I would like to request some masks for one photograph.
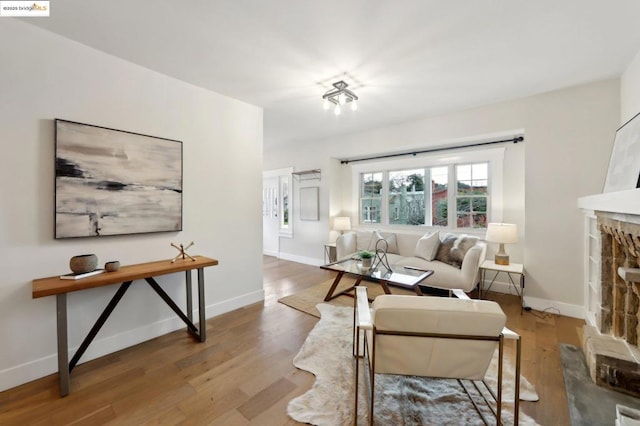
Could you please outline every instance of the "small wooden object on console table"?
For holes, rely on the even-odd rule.
[[[171,247],[172,246],[178,250],[179,250],[179,254],[175,257],[173,258],[171,262],[173,263],[180,258],[184,259],[187,257],[191,259],[192,261],[196,260],[185,251],[195,244],[194,243],[193,241],[186,247],[184,247],[182,243],[178,246],[173,243],[171,243]]]
[[[144,279],[165,302],[186,324],[189,332],[201,342],[206,341],[206,328],[204,282],[204,267],[218,265],[217,260],[201,256],[189,257],[193,260],[182,259],[171,261],[167,260],[124,266],[117,271],[98,275],[76,280],[63,280],[57,276],[32,280],[32,298],[37,298],[55,295],[57,299],[57,329],[58,367],[60,391],[60,396],[66,396],[70,390],[70,373],[113,311],[134,280]],[[67,297],[67,293],[82,290],[122,283],[70,361],[68,359]],[[164,290],[159,286],[153,277],[186,271],[186,298],[187,302],[186,315],[182,311]],[[191,271],[197,269],[198,281],[199,323],[197,328],[193,323]]]

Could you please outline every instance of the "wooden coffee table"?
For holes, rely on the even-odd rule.
[[[353,292],[363,279],[380,284],[386,294],[392,294],[388,285],[414,290],[417,295],[423,296],[419,284],[434,273],[434,271],[410,267],[394,266],[389,270],[382,265],[378,265],[375,269],[363,269],[361,261],[353,259],[346,259],[340,261],[321,266],[324,269],[338,272],[338,273],[324,299],[325,303],[343,294],[354,298]],[[334,293],[340,281],[345,274],[356,277],[355,283],[348,288],[335,294]]]

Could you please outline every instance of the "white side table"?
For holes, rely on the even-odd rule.
[[[324,246],[324,258],[325,264],[336,262],[337,260],[336,244],[335,242],[333,243],[326,243]]]
[[[500,273],[506,273],[509,279],[510,283],[516,291],[516,294],[521,298],[521,315],[524,308],[525,275],[524,264],[512,263],[508,265],[501,265],[497,264],[492,260],[485,260],[480,266],[480,275],[479,298],[482,298],[483,294],[490,290],[491,287]],[[489,285],[485,290],[486,275],[488,271],[496,272]],[[516,284],[511,274],[519,276],[519,285]]]

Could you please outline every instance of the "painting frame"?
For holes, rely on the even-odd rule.
[[[56,118],[54,122],[55,132],[54,219],[54,239],[60,239],[158,233],[183,231],[183,145],[181,141]]]
[[[319,221],[319,187],[315,186],[316,187],[303,187],[299,189],[300,195],[300,220],[305,221]]]
[[[622,191],[640,188],[640,117],[640,113],[638,113],[619,128],[617,129],[611,154],[606,178],[603,190],[603,193]]]

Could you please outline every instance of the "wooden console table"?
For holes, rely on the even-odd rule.
[[[195,256],[195,261],[190,259],[181,259],[174,262],[167,260],[124,266],[115,272],[107,272],[97,275],[77,280],[63,280],[58,276],[32,280],[32,297],[37,298],[55,295],[57,299],[57,331],[58,365],[60,395],[65,396],[69,394],[70,388],[70,373],[104,324],[134,280],[144,279],[179,317],[186,323],[189,332],[202,342],[206,341],[206,327],[203,267],[214,266],[218,264],[217,260],[201,256]],[[70,361],[68,359],[67,296],[71,292],[122,283]],[[186,316],[182,311],[163,289],[158,284],[153,277],[174,273],[186,271],[186,297],[187,301]],[[199,330],[193,323],[191,270],[198,269]]]

